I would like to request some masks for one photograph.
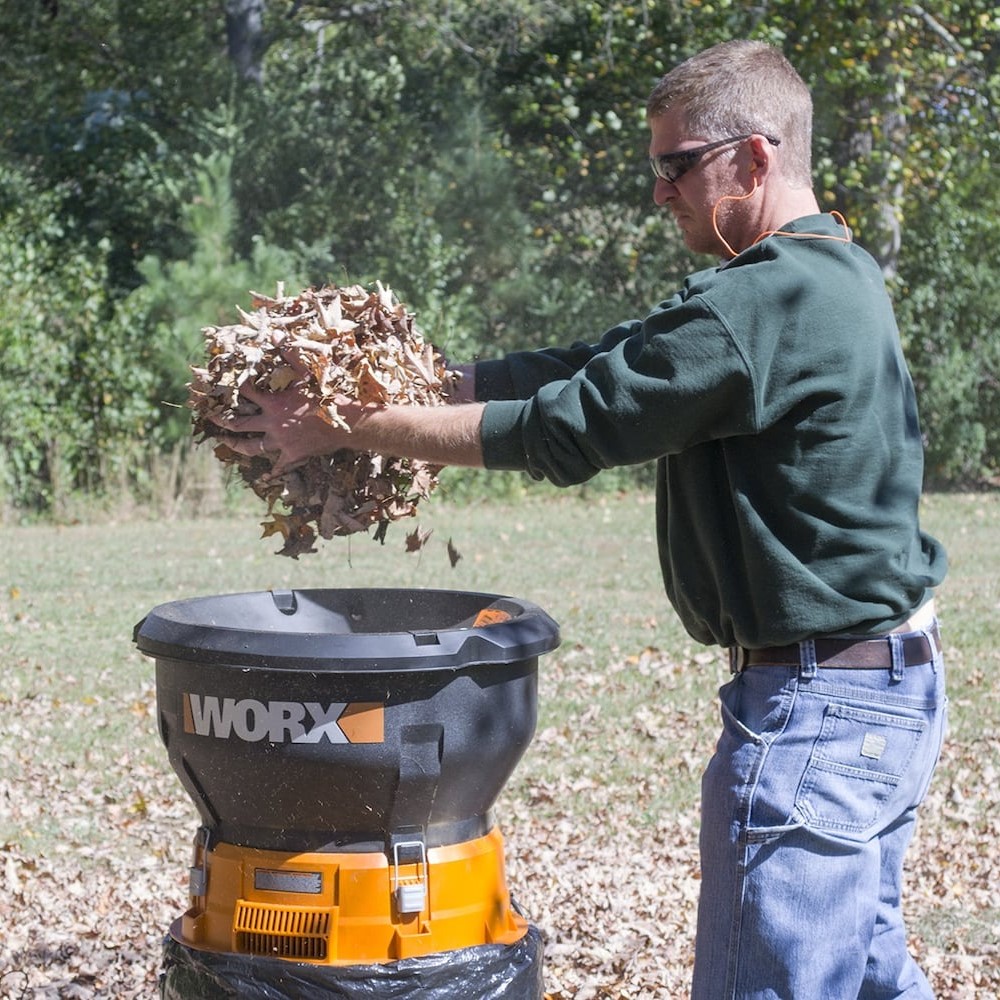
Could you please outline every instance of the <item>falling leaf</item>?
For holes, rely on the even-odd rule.
[[[406,536],[406,552],[418,552],[424,547],[433,532],[433,528],[423,531],[418,527]]]

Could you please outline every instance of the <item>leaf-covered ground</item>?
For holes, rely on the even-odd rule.
[[[651,534],[652,499],[630,494],[514,504],[429,505],[420,522],[436,529],[431,543],[413,556],[366,541],[312,560],[280,560],[257,537],[257,511],[235,520],[0,528],[0,1000],[156,997],[163,935],[187,904],[188,865],[198,820],[158,738],[151,664],[128,642],[131,626],[155,604],[181,597],[280,586],[440,586],[519,595],[535,600],[559,622],[564,644],[540,660],[539,729],[498,804],[511,890],[544,936],[546,987],[556,1000],[680,1000],[687,995],[698,882],[696,797],[698,781],[717,731],[714,687],[726,674],[718,656],[687,643],[664,604]],[[924,512],[930,531],[947,541],[952,569],[940,595],[951,701],[950,735],[908,859],[907,915],[911,945],[942,1000],[993,1000],[1000,995],[1000,791],[1000,651],[995,640],[1000,597],[1000,494],[927,497]],[[465,556],[455,568],[442,549],[452,534]]]
[[[190,845],[198,820],[169,767],[125,745],[102,782],[88,772],[86,753],[77,768],[53,768],[46,765],[46,733],[55,712],[69,725],[91,725],[94,703],[5,694],[0,700],[6,739],[0,743],[0,806],[16,824],[36,830],[56,821],[63,832],[57,848],[35,856],[12,844],[0,846],[0,999],[155,997],[162,937],[171,922],[185,908]],[[636,823],[637,807],[667,799],[670,781],[701,766],[696,754],[681,754],[642,774],[632,786],[610,788],[586,768],[526,766],[502,799],[497,813],[507,841],[508,881],[521,907],[545,935],[546,990],[556,999],[684,998],[690,973],[698,875],[695,810],[662,811],[654,823]],[[982,800],[995,794],[998,774],[975,744],[948,742],[948,781],[935,783],[910,857],[908,910],[912,947],[941,998],[984,1000],[1000,996],[1000,955],[997,899],[1000,871],[995,843],[996,807]],[[656,753],[673,721],[652,710],[637,714],[622,743],[624,754]],[[130,714],[148,733],[154,730],[155,694],[153,688],[101,700],[99,716]],[[529,753],[539,760],[572,759],[575,735],[586,729],[577,724],[545,727]],[[676,665],[654,651],[640,666],[668,683]],[[929,931],[944,947],[925,943]]]

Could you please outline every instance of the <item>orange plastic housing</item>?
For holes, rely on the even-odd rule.
[[[512,909],[505,878],[502,836],[496,826],[487,835],[463,843],[428,849],[417,858],[400,856],[398,866],[384,853],[281,853],[220,843],[210,850],[196,846],[192,885],[192,905],[170,930],[182,944],[202,950],[259,955],[327,965],[385,962],[489,943],[513,944],[527,933],[528,922]]]

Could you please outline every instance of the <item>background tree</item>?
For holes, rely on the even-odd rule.
[[[287,0],[60,0],[10,0],[0,8],[0,245],[10,249],[2,271],[15,291],[0,310],[1,497],[19,510],[50,510],[59,491],[100,489],[114,438],[121,455],[167,448],[184,433],[183,414],[162,404],[178,399],[203,326],[238,300],[234,286],[271,279],[276,269],[303,283],[385,281],[416,311],[421,327],[455,359],[598,335],[607,324],[642,313],[692,268],[712,261],[692,258],[651,200],[644,99],[659,76],[683,57],[726,37],[760,37],[782,47],[813,88],[817,115],[815,163],[823,205],[844,211],[859,241],[875,253],[889,278],[922,402],[930,473],[939,482],[959,482],[1000,473],[995,308],[998,281],[996,184],[999,14],[985,0],[941,0],[931,5],[867,0],[676,3],[621,0],[374,0],[358,3]],[[27,391],[25,377],[40,335],[65,361],[50,367],[37,392]],[[119,358],[130,367],[116,388],[107,388]],[[66,382],[94,379],[94,391]]]

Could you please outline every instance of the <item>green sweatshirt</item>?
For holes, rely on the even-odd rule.
[[[487,400],[481,433],[487,468],[520,470],[563,486],[583,482],[605,468],[657,460],[657,537],[665,590],[690,635],[702,642],[758,648],[820,635],[884,633],[905,620],[946,574],[946,556],[939,542],[920,531],[918,514],[924,460],[915,399],[887,292],[877,264],[861,247],[843,240],[770,236],[722,266],[692,274],[681,290],[642,319],[615,326],[596,344],[518,353],[476,365],[476,398]],[[800,218],[783,232],[843,236],[843,231],[831,215]]]

